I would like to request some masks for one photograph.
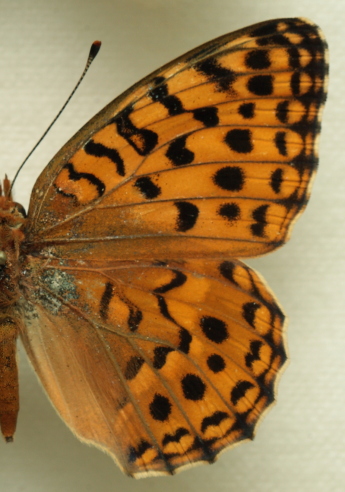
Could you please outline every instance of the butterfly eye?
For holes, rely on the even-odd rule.
[[[4,251],[0,251],[0,267],[6,264],[7,258],[7,256],[5,252]]]
[[[14,210],[18,212],[19,212],[20,216],[21,214],[23,218],[26,218],[27,216],[26,212],[24,208],[21,204],[15,202],[14,205]]]

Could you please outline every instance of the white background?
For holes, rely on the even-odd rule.
[[[256,439],[223,454],[217,463],[188,470],[174,477],[152,478],[138,481],[125,477],[105,454],[78,442],[57,415],[43,392],[20,347],[21,410],[15,442],[11,446],[0,441],[0,490],[8,492],[111,492],[159,492],[209,492],[342,492],[345,486],[345,394],[344,385],[345,363],[345,284],[344,280],[345,144],[345,44],[344,39],[345,3],[341,0],[236,0],[28,0],[0,0],[0,116],[1,128],[0,149],[2,173],[13,177],[15,170],[50,122],[79,76],[92,41],[101,38],[103,47],[81,88],[57,124],[22,172],[15,189],[15,199],[27,207],[33,182],[57,150],[91,117],[108,102],[140,78],[171,59],[196,46],[222,34],[269,18],[305,16],[322,26],[330,47],[330,75],[329,96],[324,116],[320,150],[320,166],[308,208],[296,225],[291,241],[280,250],[264,258],[251,262],[265,277],[289,316],[288,338],[290,364],[280,381],[277,404],[259,427]]]

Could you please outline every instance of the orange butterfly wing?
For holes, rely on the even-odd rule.
[[[253,438],[254,426],[264,411],[274,400],[274,382],[278,371],[286,359],[282,331],[284,317],[272,295],[252,270],[236,260],[219,262],[196,260],[152,264],[136,263],[125,265],[115,261],[106,263],[94,261],[82,263],[69,261],[61,270],[60,260],[52,260],[47,267],[41,269],[34,289],[27,293],[27,327],[23,340],[36,370],[51,399],[63,418],[77,435],[107,450],[126,472],[138,476],[148,473],[168,472],[194,461],[212,461],[222,448],[243,439]],[[55,291],[58,283],[60,294]]]
[[[292,221],[305,204],[309,193],[309,183],[318,162],[314,143],[319,131],[320,107],[324,100],[325,46],[315,26],[300,20],[283,20],[265,23],[219,38],[174,61],[145,79],[109,105],[83,128],[59,153],[48,166],[35,185],[29,213],[31,220],[27,233],[27,242],[40,249],[54,245],[59,257],[72,258],[75,249],[78,257],[81,246],[87,244],[87,255],[111,259],[164,258],[229,256],[254,256],[265,253],[286,241]]]
[[[277,302],[254,271],[233,258],[263,254],[286,242],[292,222],[305,205],[317,163],[316,140],[320,126],[320,111],[325,98],[325,43],[317,27],[302,19],[282,19],[259,24],[216,39],[172,62],[135,85],[90,121],[55,157],[40,176],[33,190],[24,245],[26,274],[21,283],[26,324],[22,334],[24,345],[48,394],[64,420],[78,436],[107,450],[124,471],[135,476],[165,473],[198,461],[213,461],[220,450],[240,440],[252,437],[255,425],[274,397],[274,382],[286,358],[283,340],[283,316]]]

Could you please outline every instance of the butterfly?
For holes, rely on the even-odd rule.
[[[326,43],[318,27],[305,19],[269,20],[210,41],[152,73],[114,100],[90,121],[58,153],[40,175],[32,191],[28,215],[11,197],[9,180],[5,178],[0,199],[0,424],[6,441],[13,440],[18,410],[18,379],[16,363],[16,340],[19,335],[39,378],[60,416],[79,438],[108,452],[126,474],[137,477],[172,473],[197,462],[214,462],[219,452],[242,440],[252,439],[258,421],[275,399],[276,382],[286,360],[283,311],[261,277],[241,261],[242,257],[258,257],[286,243],[292,225],[306,205],[318,161],[317,148],[321,110],[325,101],[327,73]]]

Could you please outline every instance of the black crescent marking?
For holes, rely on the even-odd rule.
[[[162,295],[156,295],[156,297],[158,301],[159,310],[163,317],[172,322],[178,326],[179,326],[169,312],[166,301]]]
[[[285,100],[278,103],[276,109],[276,116],[279,121],[284,124],[286,124],[288,121],[289,105],[289,101],[287,100]]]
[[[114,294],[114,287],[112,283],[108,282],[107,281],[100,303],[100,307],[99,312],[101,317],[105,322],[108,318],[109,306],[112,298]]]
[[[134,148],[139,155],[144,156],[148,154],[154,149],[158,142],[158,135],[151,130],[143,128],[139,128],[134,125],[130,119],[131,109],[130,107],[124,111],[118,116],[114,117],[111,121],[111,123],[115,123],[119,134]]]
[[[287,156],[287,151],[286,136],[286,132],[284,131],[280,131],[275,133],[275,145],[280,155],[285,156]]]
[[[270,185],[273,191],[277,194],[279,194],[281,190],[281,186],[283,182],[283,169],[281,168],[277,168],[276,170],[272,172],[270,180]]]
[[[153,367],[156,369],[161,369],[166,363],[167,357],[170,352],[174,351],[174,349],[170,347],[160,346],[159,346],[154,349],[154,354]]]
[[[227,68],[222,67],[214,58],[210,58],[195,65],[195,69],[207,77],[209,81],[215,83],[218,91],[223,92],[232,91],[232,85],[237,77],[235,73],[231,70]]]
[[[252,212],[252,216],[255,222],[255,223],[251,224],[250,227],[253,235],[259,237],[264,237],[265,235],[265,228],[268,222],[267,221],[266,216],[269,205],[265,204],[258,207]]]
[[[204,434],[208,427],[213,426],[219,426],[220,423],[224,420],[229,418],[229,414],[225,412],[219,411],[215,411],[211,416],[205,417],[202,421],[201,426],[201,430]]]
[[[287,49],[287,50],[289,57],[289,64],[291,68],[295,70],[301,68],[300,57],[300,53],[297,47],[294,46]]]
[[[254,362],[258,360],[260,360],[260,350],[263,345],[263,342],[259,340],[252,340],[250,344],[250,350],[245,356],[245,361],[246,367],[250,368],[251,369]]]
[[[139,443],[137,447],[130,446],[129,451],[128,461],[131,463],[135,462],[138,459],[142,457],[145,452],[149,449],[153,448],[153,446],[147,441],[142,439]]]
[[[127,323],[130,330],[130,331],[134,332],[138,329],[139,325],[143,318],[143,315],[141,310],[134,306],[126,302],[130,312],[129,315]]]
[[[246,392],[250,389],[254,387],[254,384],[249,381],[243,380],[237,383],[232,390],[230,398],[232,403],[237,406],[238,401],[245,396]]]
[[[171,270],[171,272],[175,275],[173,279],[169,282],[159,287],[154,290],[155,293],[162,294],[167,292],[175,288],[182,286],[187,280],[187,276],[183,273],[177,270]]]
[[[181,102],[178,97],[169,94],[168,87],[165,82],[166,78],[162,77],[156,77],[153,81],[154,87],[149,91],[149,95],[154,102],[158,102],[162,104],[168,111],[170,116],[178,115],[184,113],[185,111]]]
[[[242,314],[243,318],[247,321],[249,325],[255,328],[255,322],[254,324],[256,312],[261,306],[261,304],[257,302],[247,302],[249,303],[245,303],[242,307]]]
[[[188,354],[190,349],[190,345],[192,341],[192,337],[188,330],[184,328],[181,327],[179,334],[180,341],[178,346],[179,350],[186,354]]]
[[[100,143],[97,143],[91,140],[84,146],[84,151],[89,155],[101,158],[101,157],[105,157],[111,160],[115,164],[117,172],[120,176],[125,176],[125,171],[124,162],[117,150],[112,148],[107,147]]]
[[[178,211],[178,214],[176,222],[176,230],[179,232],[186,232],[194,227],[198,218],[199,214],[199,209],[195,204],[185,201],[181,201],[177,202],[173,202]]]
[[[62,168],[67,170],[69,175],[68,178],[72,181],[78,181],[82,179],[86,179],[91,184],[96,187],[97,191],[99,197],[103,195],[105,191],[105,184],[98,178],[94,174],[82,172],[76,172],[72,163],[68,163]],[[65,195],[70,196],[75,196],[72,194],[68,194],[58,187],[57,186],[57,191]]]
[[[235,264],[229,261],[223,261],[219,266],[219,271],[222,276],[233,284],[238,285],[234,278],[234,273],[236,268]]]
[[[162,445],[165,446],[168,444],[172,442],[174,442],[178,443],[181,439],[182,437],[186,435],[190,435],[190,433],[186,428],[180,427],[179,427],[174,434],[165,434],[165,435],[162,441]]]
[[[160,76],[155,78],[153,81],[153,87],[149,90],[149,95],[154,102],[158,102],[164,106],[167,109],[170,116],[174,116],[186,113],[192,113],[195,119],[203,123],[205,127],[211,127],[215,126],[219,123],[219,119],[217,115],[219,109],[215,107],[203,107],[192,110],[185,110],[181,101],[177,96],[169,94],[168,86],[164,77]]]

